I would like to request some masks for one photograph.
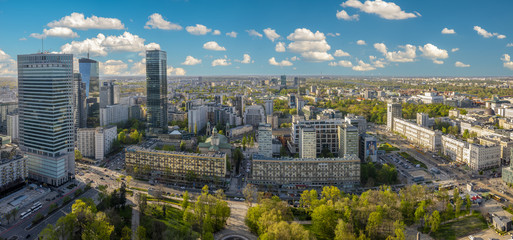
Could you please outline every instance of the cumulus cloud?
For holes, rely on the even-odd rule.
[[[327,33],[327,36],[334,37],[340,36],[340,33]]]
[[[296,56],[294,56],[289,60],[293,61],[297,61],[301,59],[300,58]]]
[[[345,52],[342,50],[339,49],[335,51],[334,56],[337,57],[345,57],[350,56],[350,54],[346,52]]]
[[[292,42],[288,44],[288,48],[291,52],[300,53],[303,58],[308,61],[318,62],[325,61],[333,60],[334,58],[331,54],[327,53],[331,48],[325,39],[324,33],[317,31],[314,33],[308,29],[304,28],[298,28],[286,38]]]
[[[127,72],[128,66],[126,63],[121,60],[108,60],[100,64],[100,71],[102,75],[129,75]]]
[[[234,38],[236,38],[238,33],[234,31],[230,32],[225,34],[228,36]]]
[[[36,33],[34,33],[30,34],[30,37],[40,39],[48,37],[52,37],[69,38],[78,38],[79,36],[78,34],[71,29],[67,27],[53,27],[55,28],[48,29],[44,29],[42,34]]]
[[[2,50],[0,48],[0,75],[16,75],[17,73],[17,63],[13,58],[12,60],[11,56],[6,53]]]
[[[490,38],[495,36],[499,39],[503,39],[507,37],[506,36],[498,33],[491,33],[486,30],[483,28],[479,26],[474,26],[473,28],[477,33],[485,38]]]
[[[354,66],[351,68],[355,71],[369,71],[377,69],[370,64],[363,62],[365,61],[359,60],[358,63],[359,64]]]
[[[221,34],[220,30],[214,30],[212,33],[212,35],[220,35]]]
[[[268,61],[270,65],[279,66],[291,66],[293,65],[292,62],[291,62],[287,60],[282,60],[281,62],[277,62],[275,58],[276,57],[273,57],[268,60]]]
[[[218,66],[226,66],[231,65],[231,64],[228,59],[224,58],[220,58],[222,59],[217,59],[213,60],[211,64],[213,67]]]
[[[249,29],[251,30],[246,30],[247,33],[248,31],[249,36],[252,36],[262,38],[263,36],[262,34],[253,29]]]
[[[170,22],[164,19],[162,15],[158,13],[155,13],[151,15],[147,18],[149,19],[144,27],[146,29],[153,29],[172,30],[180,30],[184,29],[178,24]]]
[[[439,60],[440,59],[445,59],[449,57],[447,50],[441,49],[440,49],[436,46],[432,44],[428,43],[423,46],[419,46],[419,50],[424,54],[421,55],[426,58],[431,59],[436,64],[443,64],[443,61]]]
[[[387,49],[386,45],[383,43],[375,43],[374,45],[375,49],[383,54],[388,61],[393,62],[412,62],[415,60],[416,56],[416,46],[414,46],[409,44],[402,46],[398,46],[403,49],[404,49],[404,51],[398,50],[400,51],[395,51],[389,52]]]
[[[253,62],[255,62],[251,60],[251,56],[249,54],[245,54],[244,53],[243,58],[242,60],[234,60],[236,61],[244,64],[248,64]]]
[[[349,67],[353,67],[352,63],[350,62],[352,61],[343,60],[341,60],[337,62],[331,62],[327,65],[332,66],[336,66]]]
[[[194,25],[196,26],[188,26],[186,27],[186,31],[193,35],[205,35],[210,32],[212,31],[212,30],[203,25],[199,24]]]
[[[350,15],[344,10],[340,10],[342,11],[337,11],[337,13],[336,15],[337,19],[343,19],[348,21],[355,20],[359,20],[359,16],[358,14]]]
[[[202,60],[201,59],[197,59],[191,56],[187,56],[185,60],[182,64],[183,65],[191,65],[189,66],[200,64],[202,63]]]
[[[285,44],[284,42],[278,42],[275,47],[275,51],[278,52],[284,52],[286,51]]]
[[[440,32],[443,34],[454,34],[456,33],[454,29],[451,29],[445,28]]]
[[[274,42],[274,40],[275,40],[281,37],[280,36],[280,35],[276,33],[275,29],[267,28],[263,30],[264,33],[266,37],[270,40]]]
[[[185,70],[182,68],[175,68],[171,66],[168,66],[167,69],[167,74],[170,75],[182,76],[186,75],[186,70]]]
[[[503,62],[503,66],[509,69],[513,70],[513,62],[512,62],[509,54],[504,54],[501,58],[501,59]]]
[[[57,21],[53,21],[47,24],[50,27],[66,27],[70,28],[83,30],[92,29],[124,29],[124,24],[118,19],[114,18],[110,18],[98,17],[93,15],[90,17],[85,18],[84,14],[73,12],[70,16],[66,16]]]
[[[455,63],[455,67],[466,68],[471,66],[469,64],[465,64],[459,61],[456,61]]]
[[[145,40],[137,35],[132,34],[128,32],[124,32],[122,35],[116,36],[106,36],[100,32],[96,37],[86,39],[82,41],[73,41],[62,46],[61,47],[61,52],[66,53],[71,53],[78,54],[90,52],[94,56],[106,56],[108,52],[114,52],[118,51],[127,52],[143,52],[148,49],[160,49],[160,45],[156,43],[150,43],[145,46]]]
[[[357,43],[357,45],[366,45],[366,42],[363,40],[359,40],[355,43]]]
[[[392,2],[388,2],[381,0],[377,0],[373,1],[371,0],[367,0],[363,3],[358,0],[349,0],[341,4],[342,7],[349,7],[358,9],[363,12],[370,14],[375,14],[382,18],[390,20],[399,20],[411,18],[415,18],[420,15],[419,13],[413,14],[415,13],[408,13],[402,10],[399,6]]]
[[[452,47],[451,52],[454,52],[459,51],[459,48],[453,48]]]
[[[226,49],[218,44],[217,42],[213,41],[208,41],[210,42],[206,42],[203,46],[203,48],[207,50],[218,51],[226,51]]]
[[[509,43],[505,46],[508,47],[513,47],[513,43]],[[20,40],[21,40],[21,39],[20,38]]]

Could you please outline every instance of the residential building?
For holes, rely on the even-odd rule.
[[[394,118],[402,118],[402,105],[399,103],[388,103],[387,106],[387,130],[392,131],[393,131],[394,127],[393,125],[394,123]]]
[[[7,131],[7,116],[10,114],[16,114],[18,111],[18,102],[14,101],[8,101],[6,102],[0,102],[0,132],[5,134]]]
[[[344,117],[345,122],[357,128],[358,128],[358,134],[365,134],[367,130],[367,121],[364,116],[357,116],[353,114],[349,114]]]
[[[29,174],[29,178],[54,186],[60,186],[75,176],[74,148],[73,99],[73,54],[65,54],[36,53],[38,54],[18,55],[18,83],[19,105],[19,139],[20,149],[26,154]]]
[[[188,129],[190,133],[194,133],[196,134],[202,130],[206,127],[208,121],[207,117],[208,107],[204,106],[196,106],[198,107],[194,107],[188,111]]]
[[[272,142],[272,129],[270,124],[260,124],[258,128],[258,135],[257,139],[258,145],[258,150],[260,154],[267,157],[272,157],[273,155]]]
[[[111,152],[113,143],[117,138],[117,125],[112,125],[107,127],[87,128],[82,128],[78,129],[77,134],[77,149],[79,150],[83,157],[95,160],[103,160],[104,157]]]
[[[468,165],[472,170],[477,171],[496,168],[500,167],[501,162],[500,159],[500,146],[498,145],[487,146],[476,144],[469,144],[469,148],[467,149],[469,156]]]
[[[359,154],[358,148],[359,146],[359,139],[358,128],[346,123],[347,124],[339,125],[338,127],[338,131],[337,129],[338,134],[339,144],[339,156],[351,155],[355,155],[358,156]]]
[[[420,126],[413,122],[399,118],[394,118],[393,125],[393,131],[405,137],[408,141],[422,149],[431,151],[436,152],[441,149],[442,143],[441,132],[437,130],[432,130],[428,128]]]
[[[321,154],[323,147],[327,149],[337,157],[339,153],[339,140],[337,131],[339,126],[343,124],[343,119],[328,119],[326,120],[309,120],[294,122],[292,122],[291,133],[291,140],[287,142],[289,151],[293,154],[300,152],[299,145],[300,128],[314,128],[316,131],[316,140],[317,154]]]
[[[86,97],[98,97],[100,84],[99,77],[99,62],[88,58],[80,58],[79,61],[79,71],[83,80],[81,81],[85,83],[85,89]]]
[[[376,162],[378,161],[377,154],[377,140],[374,136],[366,134],[362,134],[359,139],[359,157],[362,161],[369,162]]]
[[[159,50],[146,50],[146,68],[147,90],[147,120],[149,132],[154,134],[159,133],[167,133],[168,128],[167,113],[167,103],[167,55],[165,51]]]
[[[253,130],[253,126],[251,125],[243,125],[233,128],[231,128],[228,130],[228,134],[229,138],[233,139],[236,138],[241,138],[245,135],[251,133]]]
[[[107,126],[111,124],[115,124],[128,121],[128,108],[129,110],[128,105],[117,104],[115,105],[108,105],[105,107],[100,109],[100,126]]]
[[[245,107],[244,95],[236,95],[233,103],[231,104],[235,107],[235,111],[237,115],[237,116],[242,118],[243,116],[244,111]]]
[[[417,122],[417,124],[423,127],[428,127],[429,125],[429,115],[426,113],[420,113],[418,112],[416,116]]]
[[[11,158],[0,159],[0,193],[18,184],[25,182],[28,176],[27,158],[20,155],[16,155]]]
[[[250,105],[252,106],[247,106],[244,112],[244,124],[247,125],[251,125],[257,128],[260,123],[265,123],[265,121],[266,121],[264,108],[260,105]]]
[[[273,129],[279,128],[278,120],[278,116],[276,115],[267,115],[267,124],[270,124]]]
[[[316,140],[317,138],[315,129],[313,128],[302,127],[301,129],[300,127],[299,142],[299,157],[302,158],[315,158],[317,157]]]
[[[502,180],[507,184],[513,184],[513,161],[510,161],[510,165],[502,168]],[[513,149],[511,149],[510,152],[510,159],[513,159]]]
[[[451,135],[443,135],[442,138],[442,146],[441,151],[443,155],[447,156],[451,159],[458,162],[467,163],[467,159],[464,159],[464,155],[465,149],[468,149],[468,144],[466,141],[458,139]]]

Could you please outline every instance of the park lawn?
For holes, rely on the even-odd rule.
[[[400,149],[388,143],[383,143],[385,144],[381,144],[378,148],[378,150],[383,150],[387,152],[385,153],[389,153],[393,151],[397,151]]]
[[[456,221],[441,225],[439,230],[435,233],[431,233],[431,236],[436,239],[453,240],[475,233],[488,228],[488,225],[483,216],[479,212],[475,212],[471,215],[463,218]]]
[[[148,204],[148,208],[146,209],[146,213],[141,219],[141,223],[147,230],[147,232],[151,230],[151,225],[152,221],[160,221],[166,225],[166,231],[170,231],[178,237],[183,238],[187,238],[196,239],[199,233],[195,232],[190,232],[191,225],[183,220],[183,213],[180,209],[167,205],[166,206],[166,215],[164,218],[162,210],[162,206],[157,204]]]

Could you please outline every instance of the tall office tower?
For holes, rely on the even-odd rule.
[[[17,114],[10,114],[8,115],[7,116],[7,135],[11,137],[12,141],[17,142],[19,138],[19,115]]]
[[[267,157],[272,157],[272,152],[273,154],[272,147],[272,129],[270,124],[260,124],[258,128],[258,146],[259,154],[263,155]]]
[[[273,108],[274,104],[272,99],[268,100],[266,100],[265,103],[265,112],[267,116],[272,115],[273,113]]]
[[[290,108],[295,108],[296,106],[296,95],[292,93],[288,94],[288,104]]]
[[[146,67],[147,89],[147,120],[150,133],[167,133],[168,124],[167,119],[167,55],[165,51],[157,50],[146,50]]]
[[[429,123],[429,115],[426,113],[417,113],[417,124],[424,127],[428,127]]]
[[[281,82],[280,82],[282,86],[286,86],[287,85],[286,76],[287,75],[282,75],[280,78]]]
[[[389,131],[393,131],[393,123],[394,118],[401,118],[402,116],[402,105],[399,103],[388,103],[387,108],[387,130]]]
[[[314,128],[300,128],[299,139],[299,148],[300,158],[316,158],[317,149],[316,138],[316,132]]]
[[[340,126],[338,126],[339,142],[339,157],[343,157],[343,156],[352,154],[353,155],[359,155],[358,149],[359,145],[359,139],[358,128],[349,124],[344,124]]]
[[[87,107],[86,98],[87,100],[86,84],[82,80],[80,73],[73,73],[73,100],[74,112],[73,110],[75,128],[85,128],[87,123]]]
[[[244,96],[242,95],[237,95],[233,104],[236,110],[237,117],[238,116],[242,118],[243,117],[245,101],[244,103]]]
[[[300,83],[299,77],[294,77],[294,86],[299,87]]]
[[[80,59],[79,60],[79,71],[82,76],[82,81],[85,83],[86,87],[86,96],[89,97],[98,97],[100,84],[99,79],[99,64],[97,61],[87,58],[82,58]]]
[[[20,147],[27,157],[29,177],[38,181],[55,186],[61,185],[73,177],[75,173],[73,109],[73,54],[66,54],[37,53],[39,54],[18,55],[19,123]]]
[[[222,95],[215,95],[214,97],[215,103],[220,104],[222,104]]]
[[[113,79],[112,81],[107,81],[102,83],[104,84],[100,87],[100,108],[104,108],[108,105],[114,105],[119,103],[119,96],[120,94],[119,85],[115,85],[115,81]]]

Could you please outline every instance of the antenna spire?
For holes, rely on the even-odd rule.
[[[41,38],[42,44],[41,53],[44,53],[44,37]]]

